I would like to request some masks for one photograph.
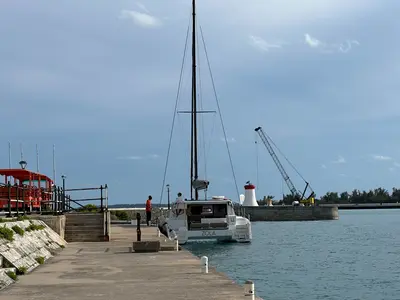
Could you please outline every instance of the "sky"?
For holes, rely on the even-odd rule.
[[[198,73],[199,109],[218,110],[201,36],[203,34],[239,192],[244,193],[244,185],[248,180],[257,185],[257,197],[274,194],[276,198],[289,191],[267,151],[253,130],[260,125],[309,183],[319,197],[329,191],[350,191],[354,189],[371,189],[381,186],[391,191],[392,187],[400,187],[400,140],[395,137],[400,125],[400,111],[399,92],[400,64],[397,58],[400,42],[397,38],[400,22],[394,12],[400,10],[400,2],[393,0],[266,0],[202,0],[197,3],[198,23]],[[143,203],[150,194],[158,204],[163,189],[162,203],[166,202],[165,184],[170,184],[172,199],[180,191],[188,198],[190,178],[190,115],[176,114],[166,178],[163,182],[168,145],[185,45],[185,38],[191,15],[191,0],[94,1],[4,0],[0,4],[0,97],[2,105],[0,159],[4,168],[8,168],[8,141],[12,146],[12,166],[18,167],[21,144],[28,168],[36,171],[36,143],[39,149],[39,171],[52,177],[52,149],[55,144],[56,170],[56,185],[61,184],[61,175],[67,175],[66,184],[69,188],[109,185],[109,203]],[[224,195],[237,201],[237,194],[219,114],[201,114],[199,129],[199,155],[200,177],[210,180],[208,195]],[[186,55],[178,105],[179,110],[190,110],[190,51]],[[297,188],[302,191],[305,182],[278,154]],[[94,197],[86,192],[71,197]]]

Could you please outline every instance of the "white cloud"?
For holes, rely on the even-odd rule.
[[[342,164],[346,163],[346,162],[345,158],[339,155],[337,160],[333,161],[332,162],[332,163],[337,164]]]
[[[281,44],[276,43],[272,44],[267,42],[267,41],[260,37],[251,35],[249,37],[250,43],[252,46],[258,49],[266,52],[273,48],[281,48]]]
[[[146,7],[145,5],[139,2],[137,2],[136,5],[143,11],[149,14],[150,14],[150,12]]]
[[[393,167],[391,167],[387,169],[391,172],[394,172],[395,170],[395,168]]]
[[[221,141],[225,142],[226,140],[228,143],[232,143],[236,142],[236,139],[232,137],[231,138],[227,137],[225,141],[225,137],[224,139],[222,136]]]
[[[155,154],[150,154],[152,155],[142,156],[125,156],[117,157],[117,159],[124,160],[136,160],[151,159],[155,159],[159,158],[159,155]]]
[[[125,156],[123,157],[117,157],[117,159],[124,160],[140,160],[144,158],[140,156]]]
[[[360,44],[358,41],[354,40],[348,40],[339,44],[332,43],[332,44],[324,42],[316,38],[311,36],[310,34],[306,33],[304,36],[304,43],[308,45],[309,47],[314,48],[318,48],[322,50],[323,52],[328,53],[337,52],[346,53],[350,51],[354,45],[359,46]]]
[[[322,164],[321,167],[322,169],[326,169],[328,167],[324,164]]]
[[[355,40],[350,40],[352,41],[346,41],[345,43],[338,45],[338,47],[339,51],[345,53],[351,50],[353,46],[354,45],[359,46],[360,44],[359,42]]]
[[[400,168],[400,163],[396,162],[395,161],[393,165],[396,167]]]
[[[310,47],[315,48],[320,47],[324,45],[321,41],[309,35],[310,34],[305,34],[304,39],[305,37],[305,43],[309,45]]]
[[[142,27],[151,28],[158,27],[162,25],[162,24],[161,20],[156,17],[149,14],[133,10],[122,10],[119,17],[121,19],[130,19],[137,25]]]
[[[378,155],[372,155],[372,158],[375,160],[381,161],[385,161],[392,160],[392,158],[388,156]]]

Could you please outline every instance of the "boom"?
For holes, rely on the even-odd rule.
[[[278,169],[286,183],[293,196],[300,196],[293,183],[289,177],[281,163],[278,158],[273,148],[261,127],[258,127],[254,130],[257,132],[268,151],[275,163]]]

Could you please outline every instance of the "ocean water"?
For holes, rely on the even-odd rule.
[[[208,256],[210,265],[227,274],[239,283],[249,279],[255,282],[256,294],[264,299],[283,300],[315,300],[319,299],[330,300],[400,300],[400,210],[365,210],[339,211],[339,221],[289,222],[256,222],[252,223],[253,239],[252,244],[226,244],[208,243],[192,244],[184,247],[199,256]]]

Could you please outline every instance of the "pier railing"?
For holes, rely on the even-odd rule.
[[[77,188],[65,189],[59,186],[54,186],[50,189],[40,189],[27,186],[20,186],[8,184],[0,184],[0,215],[13,216],[17,216],[27,214],[64,214],[72,211],[85,212],[89,211],[93,212],[97,211],[102,212],[108,210],[108,188],[107,184],[96,187]],[[72,198],[70,193],[79,191],[97,191],[98,197],[76,198]]]

